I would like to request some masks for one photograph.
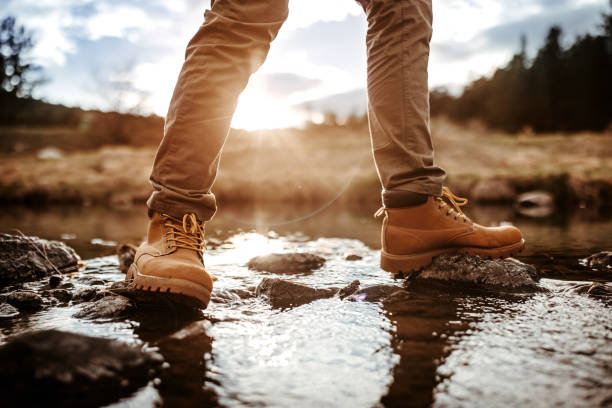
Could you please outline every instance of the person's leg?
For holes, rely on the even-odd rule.
[[[174,91],[166,119],[163,138],[157,153],[150,178],[154,190],[147,203],[150,210],[178,217],[194,212],[201,221],[209,220],[216,210],[215,197],[210,191],[216,176],[221,151],[226,139],[239,95],[245,87],[251,74],[257,70],[266,58],[270,45],[288,14],[288,0],[216,0],[205,14],[205,21],[188,44],[184,63]]]
[[[432,13],[431,0],[367,0],[366,9],[368,20],[367,46],[368,64],[368,112],[374,157],[383,189],[383,208],[378,212],[385,214],[382,230],[381,268],[394,273],[405,273],[419,269],[429,264],[435,256],[446,253],[465,253],[494,258],[510,256],[522,250],[524,243],[519,229],[508,226],[493,228],[483,227],[471,221],[460,209],[468,200],[457,197],[442,185],[446,173],[435,165],[429,125],[428,65],[429,45],[432,33]]]
[[[383,189],[383,203],[388,207],[399,207],[418,198],[415,194],[440,196],[445,172],[434,164],[434,154],[429,125],[428,61],[430,40],[432,33],[432,9],[431,0],[369,0],[366,6],[368,25],[367,39],[368,89],[368,113],[374,158]]]
[[[147,203],[150,217],[147,238],[138,248],[126,278],[135,289],[156,292],[164,296],[180,297],[205,308],[210,300],[214,279],[205,269],[203,260],[204,238],[203,223],[212,217],[216,208],[214,195],[210,191],[216,175],[221,151],[226,139],[239,94],[244,89],[251,74],[256,71],[265,59],[270,45],[287,16],[287,0],[216,0],[205,14],[205,22],[188,44],[184,63],[177,82],[166,119],[163,139],[159,147],[150,177],[154,190]]]

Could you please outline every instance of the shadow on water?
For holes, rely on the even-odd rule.
[[[207,328],[210,324],[202,319],[203,315],[188,308],[183,308],[175,304],[154,304],[144,305],[139,301],[137,311],[132,318],[137,325],[133,333],[142,341],[156,348],[163,357],[165,362],[163,370],[156,388],[165,406],[172,407],[205,406],[218,406],[216,393],[209,387],[205,387],[207,367],[213,345],[213,339],[207,335]]]
[[[463,323],[456,320],[457,303],[447,296],[441,296],[418,294],[414,294],[410,301],[397,304],[385,305],[386,315],[394,325],[393,338],[391,346],[400,359],[393,371],[393,381],[387,393],[380,401],[386,406],[393,407],[420,407],[429,406],[433,401],[433,390],[438,382],[436,371],[438,366],[443,359],[448,337],[456,336],[455,332],[463,328]]]

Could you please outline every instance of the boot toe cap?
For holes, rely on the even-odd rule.
[[[143,262],[139,267],[142,274],[155,277],[169,279],[179,279],[193,282],[212,290],[213,284],[213,279],[206,271],[204,267],[200,265],[175,259],[166,259],[162,256],[149,259],[148,262]]]
[[[513,226],[504,226],[496,228],[490,230],[488,235],[489,239],[489,247],[503,247],[513,245],[523,241],[523,236],[519,229]]]

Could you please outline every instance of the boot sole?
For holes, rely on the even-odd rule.
[[[484,259],[504,259],[515,255],[521,252],[525,248],[524,239],[519,242],[506,246],[487,249],[474,247],[444,248],[432,251],[417,254],[405,255],[395,255],[389,254],[381,250],[381,268],[396,275],[400,275],[400,277],[407,276],[431,264],[434,257],[443,254],[456,254],[458,253],[472,255],[478,255]]]
[[[211,290],[204,286],[194,282],[182,279],[172,278],[163,278],[149,275],[145,275],[140,272],[135,263],[130,266],[126,278],[127,282],[132,278],[132,289],[149,292],[157,293],[171,300],[191,306],[201,308],[206,308],[211,298]]]

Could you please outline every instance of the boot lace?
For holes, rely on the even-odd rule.
[[[453,215],[456,221],[460,216],[465,224],[470,220],[462,211],[460,208],[468,203],[468,199],[456,196],[448,187],[442,187],[442,197],[435,197],[435,199],[438,203],[438,209],[442,209],[445,207],[449,207],[445,214],[448,216]],[[374,217],[377,218],[385,213],[386,209],[383,205],[374,215]],[[445,197],[447,199],[452,206],[451,206],[444,201]]]
[[[446,215],[449,216],[453,215],[456,221],[460,216],[462,218],[464,223],[467,223],[469,219],[463,212],[460,207],[467,205],[469,199],[456,196],[448,187],[442,187],[442,197],[436,197],[438,204],[438,209],[442,209],[448,206],[448,210],[446,211]],[[449,204],[443,199],[448,200]]]
[[[163,217],[166,219],[164,226],[170,230],[166,232],[166,237],[169,243],[169,248],[181,248],[194,250],[202,257],[203,255],[203,251],[206,247],[204,237],[204,228],[203,223],[198,221],[194,213],[184,214],[182,220],[163,213]]]

